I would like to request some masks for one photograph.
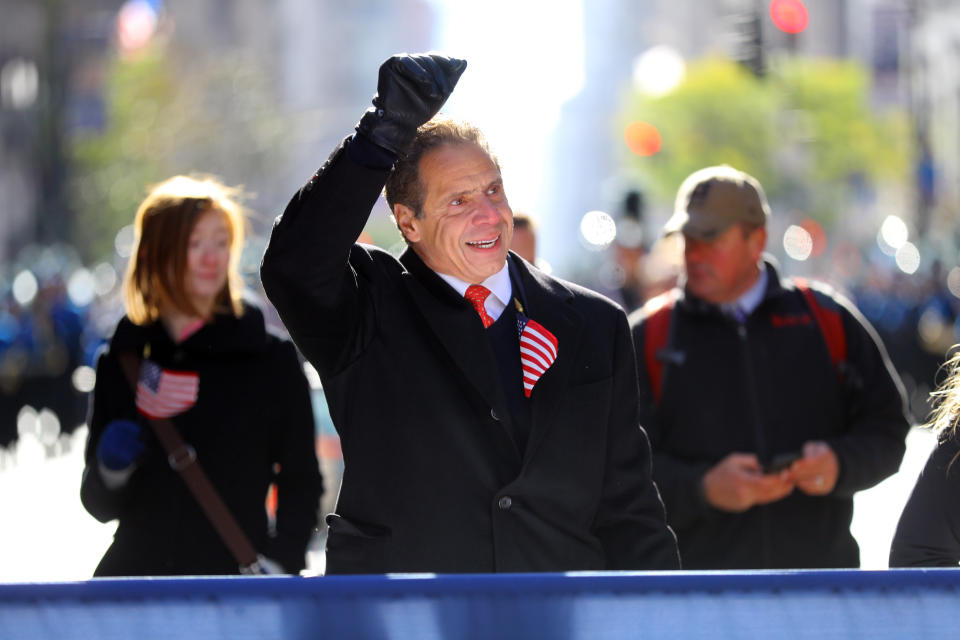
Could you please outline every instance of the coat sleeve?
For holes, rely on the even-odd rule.
[[[666,523],[663,503],[651,475],[651,450],[646,434],[640,425],[637,392],[637,372],[633,348],[625,316],[621,310],[617,315],[614,348],[614,391],[608,426],[606,471],[600,506],[594,527],[605,549],[607,568],[612,570],[665,569],[680,569],[680,560],[675,536]]]
[[[355,162],[347,152],[352,141],[348,138],[334,152],[313,178],[295,194],[282,214],[275,221],[260,269],[264,289],[301,352],[311,361],[324,378],[345,367],[359,351],[365,338],[369,337],[372,320],[368,283],[357,263],[364,262],[365,252],[354,244],[362,231],[389,174],[389,169],[369,169]]]
[[[277,505],[275,534],[269,542],[265,555],[280,562],[288,572],[297,573],[306,566],[305,559],[306,548],[316,528],[320,498],[324,489],[315,450],[315,425],[309,388],[293,345],[285,340],[280,347],[274,370],[276,374],[276,393],[273,397],[275,407],[282,408],[272,431],[273,458],[278,466],[276,478],[277,492]]]
[[[890,551],[889,566],[894,567],[924,566],[957,567],[960,559],[960,462],[953,460],[960,450],[956,440],[950,439],[932,451],[903,510],[896,528]]]
[[[115,359],[105,351],[97,358],[96,381],[90,402],[87,421],[89,432],[84,451],[84,467],[80,491],[81,501],[86,510],[99,521],[108,522],[122,516],[128,503],[136,496],[139,469],[135,470],[125,485],[116,489],[111,489],[106,486],[100,473],[97,452],[100,438],[107,424],[112,420],[121,418],[139,422],[134,408],[133,395]]]
[[[703,477],[709,469],[709,464],[701,461],[692,462],[663,451],[661,446],[662,430],[657,401],[651,385],[644,357],[645,325],[641,310],[631,314],[632,336],[639,365],[638,369],[639,389],[639,419],[648,434],[653,452],[653,477],[661,493],[670,522],[674,527],[683,527],[707,515],[712,511],[705,499],[702,487]]]
[[[905,438],[910,427],[905,390],[883,346],[872,326],[849,301],[836,295],[836,304],[840,306],[847,345],[847,360],[844,370],[846,421],[844,433],[826,440],[837,454],[840,465],[840,474],[833,494],[848,497],[861,490],[871,487],[897,471],[905,451]]]

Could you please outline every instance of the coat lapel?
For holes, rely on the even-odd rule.
[[[522,292],[525,315],[538,322],[555,336],[558,342],[557,358],[552,365],[539,379],[533,389],[531,396],[532,429],[525,456],[528,460],[534,453],[537,447],[556,419],[556,413],[561,404],[560,400],[569,386],[569,381],[574,368],[575,357],[582,339],[583,317],[570,303],[573,297],[572,292],[555,279],[547,277],[539,271],[531,270],[520,259],[511,259]]]
[[[461,373],[480,394],[484,401],[497,415],[502,426],[506,431],[502,433],[510,443],[512,455],[519,460],[519,452],[512,437],[512,421],[502,386],[496,360],[479,317],[470,304],[422,262],[415,252],[408,248],[399,259],[408,271],[404,274],[403,282],[428,326]]]

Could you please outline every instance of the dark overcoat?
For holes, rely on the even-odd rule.
[[[275,224],[261,269],[264,287],[302,352],[318,369],[342,444],[345,467],[336,513],[328,517],[327,567],[329,573],[541,571],[678,568],[675,540],[664,519],[663,507],[651,477],[651,457],[647,439],[639,424],[636,368],[625,313],[610,301],[581,287],[547,276],[511,254],[514,277],[525,295],[525,313],[557,336],[559,356],[535,386],[530,399],[532,427],[523,455],[513,436],[514,427],[490,342],[474,309],[409,249],[399,259],[374,247],[355,244],[389,172],[360,166],[346,152],[349,139],[295,196]]]

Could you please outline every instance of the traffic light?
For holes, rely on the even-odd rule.
[[[802,0],[772,0],[770,7],[770,16],[775,26],[782,31],[789,34],[797,34],[805,30],[809,22],[809,17],[807,9]]]
[[[734,59],[760,79],[765,75],[766,69],[762,22],[762,9],[755,7],[736,14],[734,26],[736,36],[735,40]]]

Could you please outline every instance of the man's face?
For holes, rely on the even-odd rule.
[[[510,249],[524,259],[532,264],[535,262],[536,252],[536,237],[534,232],[530,226],[523,227],[515,226],[514,229]]]
[[[500,171],[486,152],[474,144],[443,145],[427,153],[421,158],[419,168],[425,194],[422,216],[418,219],[409,207],[398,203],[394,208],[399,226],[417,254],[434,271],[456,277],[468,283],[478,284],[501,269],[505,262],[512,235],[512,213],[503,189]]]
[[[759,272],[757,266],[766,241],[766,229],[761,227],[745,233],[741,225],[735,224],[710,240],[701,240],[685,235],[684,255],[686,272],[686,289],[697,297],[715,304],[722,304],[735,300],[753,284]]]

